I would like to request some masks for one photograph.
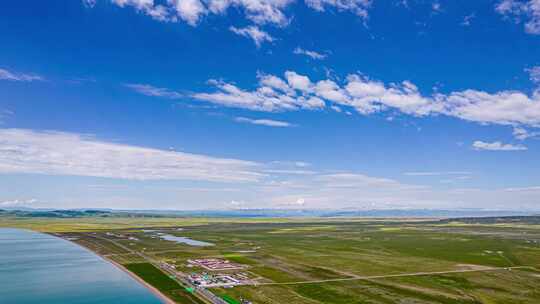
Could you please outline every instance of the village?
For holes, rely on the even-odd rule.
[[[246,269],[246,266],[234,263],[224,259],[210,258],[202,258],[200,259],[191,259],[186,262],[188,262],[187,267],[192,268],[201,268],[205,271],[191,273],[188,278],[194,285],[207,288],[212,287],[233,287],[239,285],[251,284],[250,276],[246,272],[240,271]]]

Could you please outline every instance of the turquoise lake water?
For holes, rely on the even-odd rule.
[[[29,303],[52,304],[161,304],[159,299],[138,282],[122,271],[93,253],[77,245],[65,240],[48,235],[25,230],[0,228],[0,304],[25,304]]]

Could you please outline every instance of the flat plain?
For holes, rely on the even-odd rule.
[[[225,288],[212,288],[211,292],[233,303],[245,299],[255,303],[286,303],[290,304],[345,303],[540,303],[540,218],[536,217],[440,220],[436,219],[407,219],[311,218],[295,219],[163,218],[124,218],[42,219],[0,218],[0,225],[45,231],[75,242],[132,270],[151,260],[157,263],[165,263],[184,273],[198,271],[187,264],[187,259],[217,257],[244,265],[254,284]],[[178,296],[173,299],[179,303],[191,303],[182,297],[183,287],[173,288],[169,280],[163,278],[148,282],[159,289]],[[156,237],[155,232],[185,237],[214,244],[214,246],[197,247],[169,241]]]

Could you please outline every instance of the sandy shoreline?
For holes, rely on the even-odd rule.
[[[117,267],[119,269],[127,274],[138,282],[144,286],[161,300],[163,303],[168,304],[176,304],[176,302],[172,300],[162,293],[157,289],[153,286],[149,284],[139,277],[120,264],[114,261],[100,255],[99,256],[101,257],[105,260]]]

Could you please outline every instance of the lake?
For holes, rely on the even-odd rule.
[[[85,248],[65,240],[45,234],[19,229],[0,228],[0,304],[25,304],[29,303],[52,304],[119,304],[157,304],[162,303],[157,297],[130,276]]]
[[[214,246],[214,244],[208,242],[200,241],[185,237],[181,237],[162,233],[158,233],[158,236],[163,239],[169,241],[186,244],[192,246],[202,247],[205,246]]]

